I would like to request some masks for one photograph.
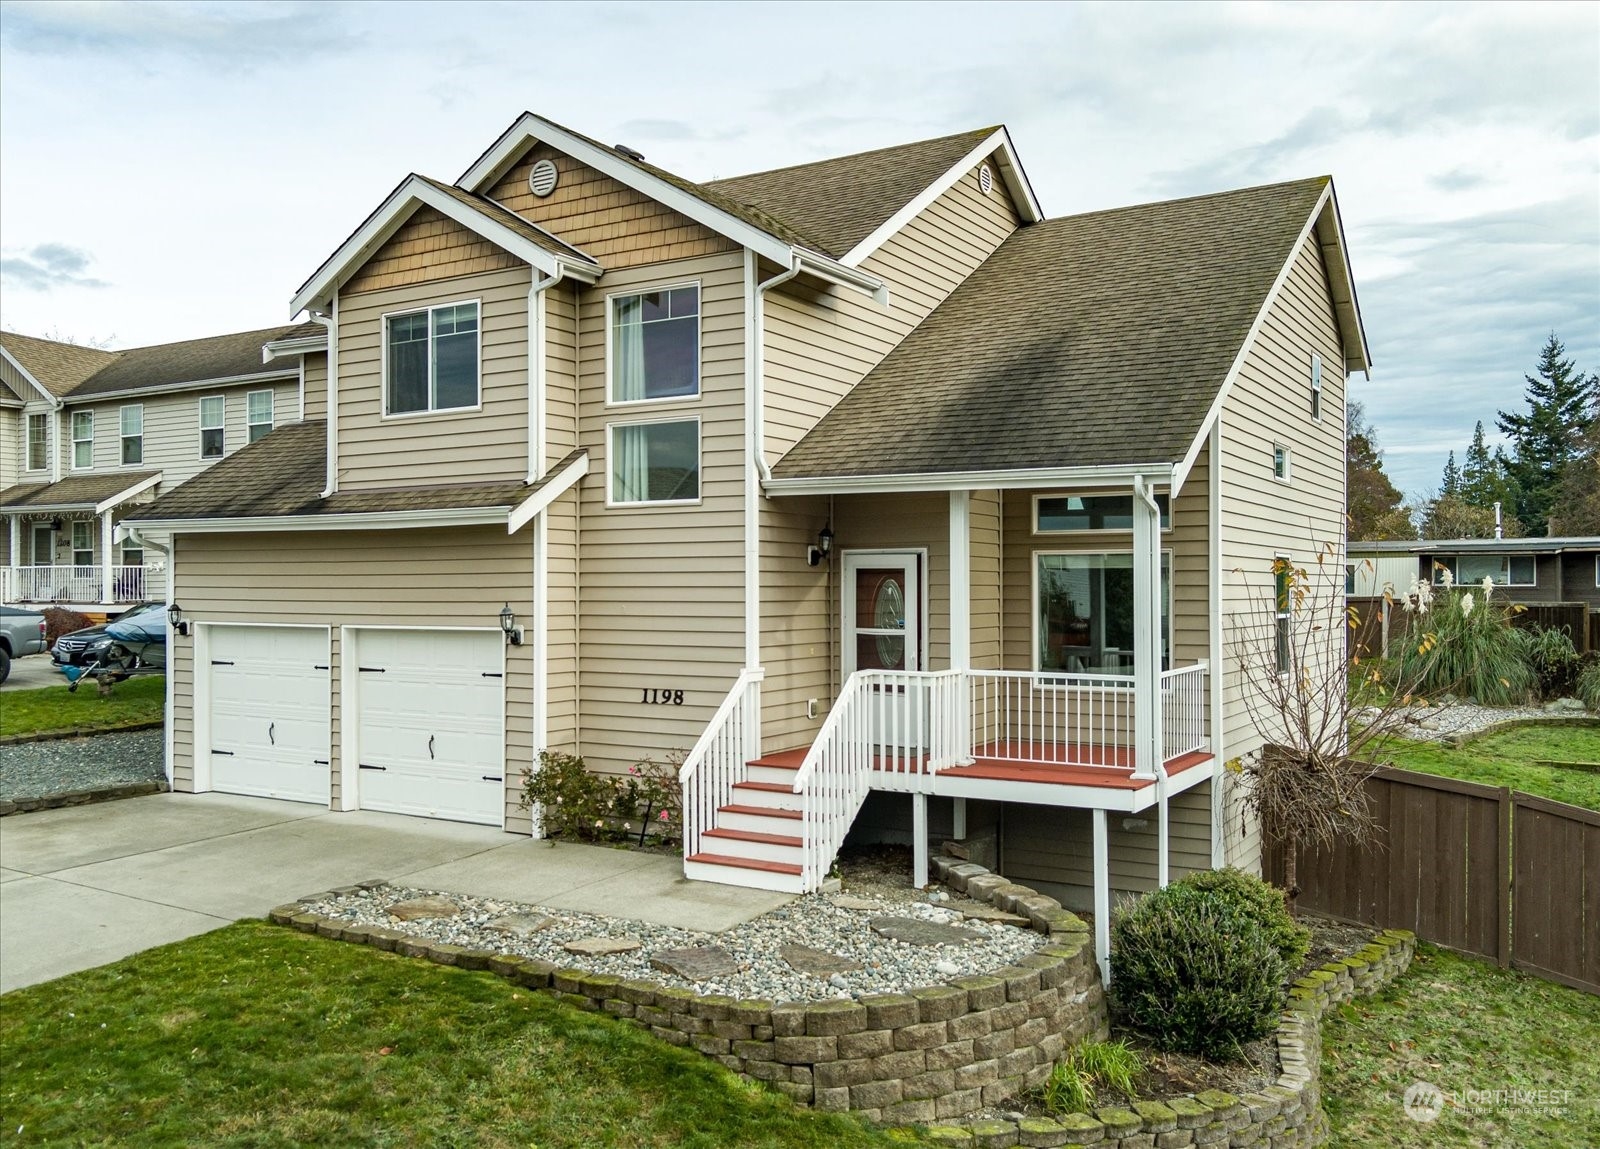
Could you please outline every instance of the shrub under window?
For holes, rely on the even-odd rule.
[[[386,413],[395,415],[476,407],[479,402],[479,304],[473,301],[391,316],[386,319]]]

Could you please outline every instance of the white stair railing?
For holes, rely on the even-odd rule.
[[[765,674],[761,669],[744,669],[679,770],[683,796],[683,852],[686,859],[700,853],[704,831],[714,828],[716,811],[732,801],[733,786],[747,777],[747,762],[760,756],[760,686]]]
[[[888,717],[881,703],[873,705],[882,695],[879,672],[856,671],[846,683],[800,767],[793,784],[793,792],[802,795],[802,889],[808,891],[819,888],[855,816],[870,789],[870,775],[874,765],[874,724]]]
[[[1161,674],[1161,698],[1162,738],[1160,759],[1163,763],[1186,753],[1204,750],[1209,747],[1205,718],[1205,704],[1208,663],[1201,661],[1193,665],[1165,671]]]

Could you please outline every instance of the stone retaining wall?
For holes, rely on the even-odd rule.
[[[145,782],[120,783],[96,788],[40,797],[0,800],[0,816],[95,803],[168,792],[169,787],[165,779]]]
[[[935,1144],[991,1149],[1008,1149],[1013,1146],[1113,1149],[1180,1149],[1187,1146],[1221,1146],[1320,1147],[1329,1143],[1329,1124],[1320,1104],[1321,1017],[1330,1009],[1354,997],[1375,993],[1406,971],[1415,952],[1416,936],[1409,931],[1387,930],[1354,956],[1322,966],[1294,984],[1276,1034],[1281,1071],[1275,1083],[1261,1092],[1237,1096],[1216,1090],[1166,1102],[1147,1101],[1073,1116],[935,1126],[927,1131]]]

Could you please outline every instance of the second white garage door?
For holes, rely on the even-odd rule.
[[[504,639],[499,632],[365,629],[355,632],[356,696],[353,718],[358,724],[358,787],[360,808],[501,826],[504,814]]]

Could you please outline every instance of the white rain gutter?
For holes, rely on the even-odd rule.
[[[313,311],[310,318],[326,328],[328,355],[326,389],[326,483],[320,497],[327,498],[337,491],[338,437],[338,296],[336,290],[332,298],[331,317],[320,312]]]
[[[1170,462],[1095,466],[1000,469],[938,473],[920,472],[877,475],[810,476],[795,478],[772,478],[763,484],[769,496],[859,494],[961,490],[1017,489],[1068,484],[1083,487],[1126,487],[1137,477],[1154,486],[1170,485],[1174,467]]]

